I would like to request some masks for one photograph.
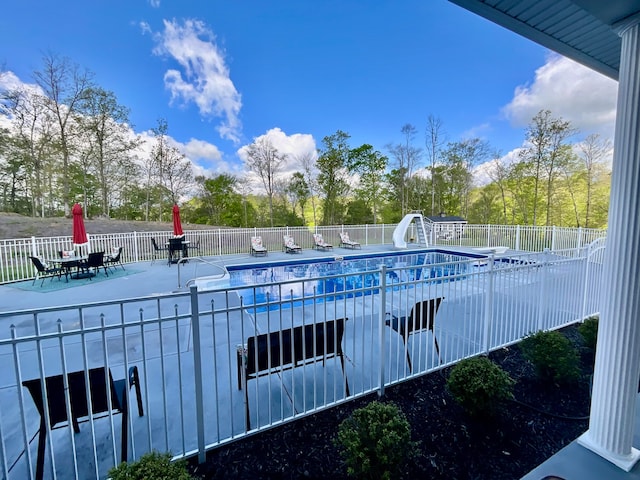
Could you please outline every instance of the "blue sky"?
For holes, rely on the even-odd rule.
[[[237,151],[257,137],[269,134],[278,148],[293,154],[320,146],[322,138],[340,129],[351,134],[351,146],[369,143],[386,154],[385,145],[403,140],[399,129],[408,122],[417,127],[416,146],[423,146],[427,115],[439,116],[450,141],[478,135],[506,155],[522,144],[527,121],[542,107],[570,121],[585,134],[596,132],[612,138],[617,84],[444,0],[367,1],[337,0],[314,2],[286,0],[207,1],[147,0],[61,0],[54,2],[19,0],[3,6],[0,22],[0,69],[29,84],[32,72],[42,67],[42,53],[51,52],[67,57],[94,73],[97,84],[115,93],[120,103],[130,108],[135,133],[147,134],[160,117],[167,119],[170,135],[190,159],[206,173],[242,172],[242,161]]]

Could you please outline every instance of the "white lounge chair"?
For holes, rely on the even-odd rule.
[[[266,247],[263,245],[261,236],[255,236],[251,238],[251,248],[250,252],[252,256],[266,256],[268,252]]]
[[[322,234],[315,234],[313,235],[314,241],[314,248],[318,250],[328,250],[333,248],[333,245],[329,244],[328,243],[324,241]]]
[[[349,234],[346,232],[342,232],[344,233],[340,233],[340,238],[341,240],[340,245],[344,248],[350,248],[354,249],[357,248],[361,248],[361,244],[358,242],[354,241],[349,238]]]
[[[288,235],[283,235],[283,251],[287,253],[300,253],[302,252],[302,248],[298,245],[295,242],[292,236]]]

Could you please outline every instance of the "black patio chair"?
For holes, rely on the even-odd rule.
[[[151,240],[153,248],[153,255],[152,264],[160,254],[160,258],[164,258],[165,257],[167,252],[168,252],[168,247],[159,247],[155,239],[156,238],[151,237]]]
[[[434,321],[439,307],[444,297],[439,297],[417,302],[411,310],[409,316],[403,317],[390,316],[386,321],[386,325],[390,327],[398,333],[402,338],[406,351],[407,360],[410,373],[412,370],[412,364],[407,344],[409,336],[413,333],[421,331],[429,331],[432,333],[436,352],[440,363],[442,362],[440,355],[440,350],[434,328]]]
[[[59,267],[54,266],[50,266],[45,263],[38,257],[32,256],[30,258],[37,271],[36,275],[32,283],[33,286],[38,278],[42,278],[41,287],[44,283],[44,280],[48,277],[52,278],[57,275],[60,281],[62,273],[64,273],[64,269]]]
[[[83,262],[80,266],[81,269],[86,270],[87,273],[91,274],[91,269],[93,269],[96,276],[100,269],[103,268],[106,276],[108,276],[107,266],[105,265],[104,258],[104,251],[100,252],[95,252],[89,253],[87,260]],[[93,275],[89,275],[90,281]]]
[[[108,255],[104,257],[104,262],[106,266],[115,269],[117,265],[120,265],[123,270],[125,270],[121,259],[121,255],[123,250],[123,246],[118,246],[116,255]]]

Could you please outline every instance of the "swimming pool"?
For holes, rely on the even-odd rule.
[[[291,307],[313,302],[337,300],[376,293],[381,285],[381,267],[386,266],[386,289],[411,288],[413,282],[429,279],[434,283],[461,279],[471,266],[468,260],[480,258],[484,256],[441,250],[420,251],[336,257],[321,260],[317,259],[245,265],[234,265],[226,266],[229,274],[228,286],[236,291],[242,298],[244,305],[252,306],[258,311]]]

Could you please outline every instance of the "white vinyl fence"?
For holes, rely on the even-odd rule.
[[[129,442],[124,458],[135,459],[152,450],[170,451],[176,458],[196,455],[203,461],[206,451],[251,434],[372,392],[382,393],[386,386],[519,341],[534,330],[553,330],[598,313],[603,241],[589,247],[515,255],[507,258],[482,257],[462,260],[448,255],[422,256],[421,264],[405,265],[385,260],[372,261],[359,272],[338,261],[324,265],[319,278],[311,278],[312,269],[321,267],[304,264],[290,267],[288,280],[274,283],[267,277],[268,270],[256,267],[250,273],[256,286],[200,291],[192,285],[190,292],[78,306],[0,313],[0,322],[11,325],[10,335],[0,340],[0,477],[8,479],[36,478],[39,444],[41,448],[43,478],[105,478],[108,470],[123,458],[122,434]],[[69,393],[72,390],[72,372],[80,372],[81,387],[90,384],[82,399],[87,406],[102,405],[99,395],[86,393],[94,387],[88,373],[108,371],[115,382],[126,379],[134,367],[138,373],[142,411],[138,410],[136,388],[124,388],[127,394],[120,404],[115,396],[105,395],[102,408],[87,408],[76,434],[65,419],[75,416]],[[427,315],[425,326],[403,337],[400,330],[408,326],[406,319],[416,305],[436,305],[439,307]],[[24,382],[48,386],[39,409]],[[56,393],[44,379],[57,377],[65,388]],[[102,391],[112,385],[103,374]],[[122,426],[122,408],[129,409]]]
[[[392,243],[392,235],[396,225],[379,224],[375,225],[325,226],[319,227],[235,228],[185,231],[187,238],[194,249],[192,255],[211,256],[235,255],[249,252],[251,236],[261,235],[265,246],[271,251],[279,251],[282,247],[283,234],[292,235],[303,249],[310,249],[313,245],[312,233],[321,233],[326,241],[335,245],[339,244],[339,233],[347,231],[351,238],[365,245]],[[461,235],[446,239],[430,234],[429,245],[482,247],[487,246],[504,246],[514,250],[533,252],[540,252],[547,248],[553,250],[581,248],[606,235],[606,231],[597,229],[519,226],[465,225]],[[56,258],[59,251],[73,249],[71,236],[58,236],[0,240],[0,284],[34,278],[36,271],[28,257]],[[161,248],[173,234],[168,231],[158,232],[136,232],[88,235],[91,251],[104,251],[109,254],[114,247],[123,246],[122,260],[126,263],[150,261],[158,256],[152,246],[152,237]],[[418,238],[413,225],[407,234],[407,238]]]

